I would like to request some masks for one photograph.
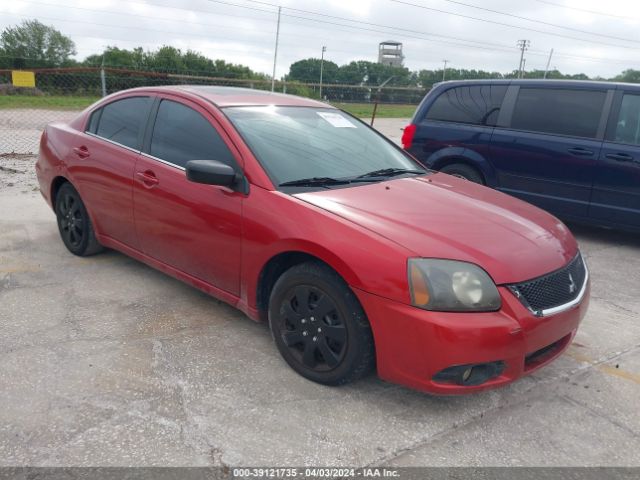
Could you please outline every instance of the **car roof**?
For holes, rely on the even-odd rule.
[[[480,85],[508,85],[531,86],[540,86],[586,87],[615,89],[619,87],[640,89],[640,85],[632,83],[615,82],[591,80],[552,79],[551,79],[483,79],[479,80],[455,80],[437,83],[433,86],[451,86],[471,84]]]
[[[242,106],[266,106],[270,105],[287,106],[315,107],[326,108],[336,108],[328,104],[316,100],[290,95],[255,89],[223,86],[187,85],[173,85],[171,86],[147,87],[139,90],[152,91],[172,91],[177,93],[182,92],[190,93],[206,100],[219,107]]]

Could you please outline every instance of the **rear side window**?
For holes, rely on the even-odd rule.
[[[94,117],[99,117],[97,127],[95,134],[101,137],[131,148],[138,149],[139,145],[139,141],[146,122],[151,101],[150,97],[131,97],[113,102],[103,107],[100,115],[93,114],[90,123],[90,129],[94,121]]]
[[[640,95],[625,94],[622,99],[621,107],[616,126],[615,135],[615,141],[617,142],[635,145],[640,145]]]
[[[597,132],[607,92],[599,91],[564,89],[521,88],[516,102],[511,124],[511,128],[530,131],[580,137],[594,138]]]
[[[102,109],[98,109],[91,114],[89,122],[86,131],[96,134],[98,124],[102,111]]]
[[[507,90],[507,86],[499,85],[482,85],[480,86],[464,86],[452,88],[442,93],[434,102],[428,112],[426,118],[432,120],[470,124],[495,126],[501,105]]]
[[[167,100],[163,100],[159,107],[153,131],[149,153],[153,156],[182,167],[190,160],[217,160],[232,166],[236,167],[234,157],[212,124],[199,113],[191,108],[177,102]]]

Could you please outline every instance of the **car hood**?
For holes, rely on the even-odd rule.
[[[515,283],[540,276],[562,267],[577,254],[577,244],[569,230],[555,217],[518,199],[485,187],[441,173],[405,178],[358,186],[307,193],[297,193],[295,197],[351,221],[404,247],[414,256],[452,259],[475,263],[485,269],[497,284]]]

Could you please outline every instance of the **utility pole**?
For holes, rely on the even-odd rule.
[[[278,15],[276,35],[273,68],[272,80],[271,89],[272,93],[275,89],[275,82],[276,68],[277,58],[279,39],[279,35],[281,15],[281,8],[279,5],[278,10]]]
[[[104,66],[104,53],[103,53],[100,73],[101,83],[102,97],[104,97],[107,95],[106,90],[106,82]]]
[[[445,59],[443,61],[444,64],[443,73],[442,81],[444,82],[446,77],[447,64],[449,63],[449,60]]]
[[[521,54],[519,68],[519,74],[518,78],[522,78],[523,76],[524,62],[523,64],[524,56],[524,52],[528,49],[530,45],[530,41],[525,39],[521,40],[518,40],[517,44],[521,51]]]
[[[320,73],[320,77],[319,92],[320,100],[322,100],[322,92],[323,72],[324,54],[326,51],[326,46],[323,46],[322,49],[321,58]]]
[[[548,60],[544,74],[543,78],[546,80],[550,65],[554,50],[553,51],[553,47],[550,51],[550,52]]]

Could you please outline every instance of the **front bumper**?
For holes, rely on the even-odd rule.
[[[581,301],[568,310],[545,317],[536,317],[505,287],[499,287],[503,307],[498,312],[468,313],[430,312],[356,289],[354,290],[369,318],[375,340],[378,375],[385,380],[430,393],[450,395],[476,392],[504,385],[536,370],[559,356],[570,344],[588,307],[590,286],[587,282],[586,291]],[[505,365],[500,374],[480,385],[470,386],[434,381],[433,376],[444,369],[458,365],[480,364],[503,361]]]

